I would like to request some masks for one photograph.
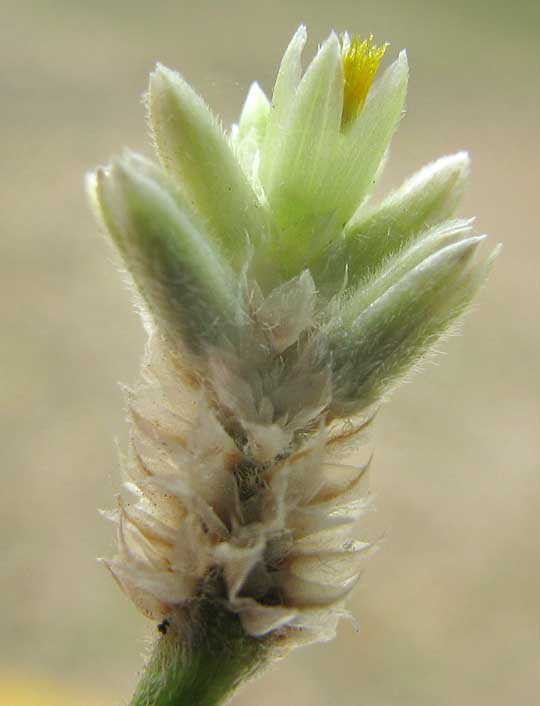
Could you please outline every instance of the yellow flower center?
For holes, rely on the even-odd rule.
[[[349,46],[344,46],[343,53],[344,93],[342,119],[342,128],[355,120],[361,111],[381,60],[387,48],[387,44],[378,46],[373,43],[373,35],[362,41],[356,36],[352,36]]]

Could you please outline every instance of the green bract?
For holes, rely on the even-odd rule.
[[[190,207],[175,183],[155,165],[136,155],[127,154],[107,168],[96,171],[94,189],[103,219],[136,284],[162,331],[176,339],[179,335],[198,349],[203,341],[213,341],[232,327],[239,310],[233,270],[208,239],[203,221]]]

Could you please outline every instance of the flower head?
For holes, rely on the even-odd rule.
[[[472,234],[472,222],[453,218],[469,168],[465,152],[431,163],[380,202],[370,200],[392,136],[403,113],[408,76],[407,58],[403,52],[371,86],[387,45],[330,35],[303,74],[300,61],[307,32],[300,26],[283,57],[270,102],[256,83],[251,88],[237,124],[226,134],[204,101],[179,74],[159,65],[151,77],[147,104],[159,165],[128,153],[90,178],[92,201],[132,278],[150,337],[141,382],[127,393],[131,438],[125,469],[127,486],[136,498],[118,507],[118,555],[106,563],[123,589],[148,617],[180,622],[183,608],[203,599],[215,600],[239,616],[247,634],[294,641],[330,638],[372,545],[353,540],[353,525],[370,507],[367,482],[369,459],[360,460],[358,450],[379,403],[466,308],[483,280],[494,255],[481,256],[483,238]]]

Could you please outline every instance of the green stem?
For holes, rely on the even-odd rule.
[[[245,633],[237,616],[227,612],[211,603],[204,603],[196,612],[189,615],[191,638],[187,640],[175,625],[180,622],[172,617],[166,633],[158,639],[152,655],[129,706],[216,706],[226,703],[238,686],[257,671],[264,664],[267,650],[262,641],[254,639]]]

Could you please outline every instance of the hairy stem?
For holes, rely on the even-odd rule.
[[[267,649],[262,641],[252,638],[245,633],[237,616],[211,603],[203,603],[192,616],[191,635],[189,642],[177,629],[174,616],[160,626],[165,633],[157,641],[152,655],[129,706],[216,706],[227,703],[237,687],[262,667],[266,660]]]

